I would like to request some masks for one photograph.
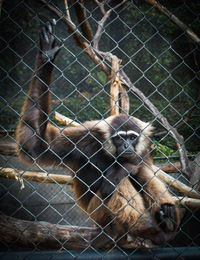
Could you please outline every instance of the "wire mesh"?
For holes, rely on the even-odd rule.
[[[112,80],[102,70],[99,61],[95,64],[91,59],[89,51],[100,36],[97,48],[104,54],[102,61],[107,67],[111,68],[110,58],[112,54],[122,60],[120,67],[130,79],[133,85],[141,91],[142,95],[138,94],[132,87],[125,88],[130,100],[130,115],[152,123],[156,128],[155,135],[151,141],[154,146],[153,150],[155,154],[154,161],[159,166],[164,163],[175,167],[173,171],[173,176],[184,183],[197,189],[199,185],[199,149],[200,145],[199,110],[199,43],[198,39],[199,29],[199,14],[200,4],[196,1],[167,1],[161,1],[161,11],[146,1],[119,1],[120,7],[115,9],[116,1],[84,1],[86,19],[89,23],[93,32],[100,30],[100,35],[92,40],[85,49],[78,47],[75,39],[77,31],[81,31],[85,20],[80,23],[74,6],[81,1],[68,1],[68,13],[65,9],[64,1],[37,1],[16,1],[4,1],[1,6],[0,61],[1,89],[0,98],[0,147],[0,161],[1,171],[5,168],[24,171],[22,175],[29,171],[51,174],[69,175],[70,167],[66,165],[60,169],[63,159],[54,167],[44,167],[37,164],[37,160],[42,154],[33,159],[33,163],[27,166],[16,157],[15,145],[18,145],[15,134],[16,126],[21,119],[20,112],[25,97],[29,95],[28,91],[29,85],[33,77],[35,57],[39,47],[39,33],[41,28],[48,21],[54,18],[57,22],[55,37],[61,47],[54,68],[54,75],[51,90],[51,111],[47,118],[51,124],[57,127],[61,126],[54,118],[54,112],[59,112],[72,120],[82,125],[85,120],[97,120],[104,121],[110,114],[111,109],[110,104],[110,84]],[[17,180],[1,178],[0,185],[0,196],[1,214],[24,220],[37,221],[45,221],[56,224],[91,227],[91,214],[87,214],[78,204],[70,185],[39,183],[21,177]],[[182,258],[187,247],[194,247],[199,248],[200,239],[197,227],[200,226],[198,207],[194,208],[187,207],[185,215],[178,230],[176,238],[164,245],[171,249],[176,259]],[[184,138],[179,147],[185,146],[193,173],[189,179],[180,169],[176,163],[179,159],[179,151],[173,138],[161,119],[162,115],[166,118],[171,126]],[[129,252],[119,246],[120,237],[114,243],[109,252],[115,249],[124,256],[131,255],[137,255],[138,249],[133,249]],[[98,255],[93,244],[88,243],[88,247],[77,254],[65,248],[64,243],[60,243],[60,248],[64,250],[71,256],[81,256],[88,248]],[[63,20],[69,12],[72,20],[78,26],[72,34]],[[96,179],[92,181],[92,185],[96,185],[103,175],[113,167],[111,163]],[[12,246],[1,241],[1,251],[8,252],[12,250]],[[141,185],[138,181],[135,185],[139,193],[144,192],[148,182]],[[96,167],[92,160],[98,150],[80,167],[84,168],[89,163]],[[39,250],[41,245],[33,242],[34,250]],[[82,140],[89,134],[100,143],[96,137],[87,131]],[[170,187],[172,194],[177,197],[179,193]],[[111,236],[104,227],[102,231],[107,237]],[[109,14],[110,15],[105,24],[101,19]],[[34,129],[34,136],[41,138]],[[148,102],[152,103],[156,110],[149,106]],[[176,247],[185,247],[181,252]],[[151,251],[152,257],[156,256],[155,251]],[[50,143],[46,142],[48,146],[56,140],[52,139]],[[176,22],[179,18],[183,26]],[[79,144],[73,143],[76,150]],[[86,185],[91,191],[91,185]],[[48,8],[48,4],[55,9]],[[103,150],[103,143],[99,150]],[[11,152],[11,143],[14,147]],[[43,125],[39,125],[37,131]]]

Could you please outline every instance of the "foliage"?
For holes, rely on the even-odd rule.
[[[156,157],[163,157],[174,156],[178,156],[178,152],[167,146],[162,144],[155,140],[153,140],[154,146],[154,147],[156,150],[155,158]]]

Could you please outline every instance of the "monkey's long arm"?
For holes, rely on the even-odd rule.
[[[55,23],[53,21],[52,23],[48,22],[45,27],[41,29],[40,36],[40,50],[37,55],[35,62],[35,70],[29,89],[28,94],[25,100],[22,110],[21,115],[21,119],[17,127],[17,141],[23,147],[20,151],[19,157],[27,162],[32,163],[34,158],[40,161],[44,160],[46,156],[48,161],[51,156],[55,161],[56,157],[50,151],[46,152],[48,148],[48,142],[54,138],[58,134],[58,130],[54,127],[53,131],[49,130],[52,128],[48,125],[48,121],[50,106],[50,94],[49,87],[51,83],[54,65],[53,64],[58,48],[55,44],[55,39],[53,35]]]
[[[66,159],[67,152],[68,154],[74,149],[75,143],[67,138],[68,133],[72,132],[70,127],[64,131],[65,135],[56,127],[49,123],[49,117],[51,97],[50,88],[52,80],[54,65],[54,61],[59,49],[55,42],[54,31],[55,24],[53,20],[51,23],[47,22],[45,27],[42,28],[40,34],[40,50],[37,55],[35,62],[35,71],[32,78],[27,96],[24,103],[21,114],[21,119],[17,127],[17,140],[20,146],[19,158],[29,163],[37,162],[38,164],[49,165],[60,164],[64,155]],[[79,136],[75,127],[73,130],[76,136],[76,141],[79,137],[80,139],[81,131],[85,131],[79,127]],[[65,161],[70,160],[69,156]]]

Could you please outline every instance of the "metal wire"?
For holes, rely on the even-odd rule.
[[[158,109],[160,114],[164,115],[173,127],[182,126],[177,129],[184,138],[184,143],[192,159],[199,151],[200,141],[199,114],[200,110],[198,97],[199,93],[199,45],[187,37],[184,31],[170,21],[170,19],[159,13],[154,6],[149,5],[143,1],[127,1],[121,8],[114,10],[102,31],[99,49],[117,55],[122,61],[122,68],[127,74],[135,86],[143,92],[146,96]],[[20,118],[20,110],[34,71],[34,61],[38,48],[38,32],[48,19],[57,18],[56,33],[57,41],[63,46],[57,58],[51,92],[52,98],[52,109],[48,119],[52,124],[57,126],[57,122],[53,118],[53,113],[57,111],[80,123],[84,121],[97,119],[104,120],[110,113],[109,100],[110,102],[109,81],[105,75],[75,43],[72,35],[67,32],[66,25],[52,13],[40,2],[20,0],[16,1],[4,1],[2,6],[0,24],[0,73],[1,81],[0,104],[0,118],[1,142],[16,142],[13,132]],[[24,189],[20,181],[0,179],[0,199],[1,213],[14,217],[29,220],[44,221],[59,224],[86,226],[91,226],[89,215],[85,217],[80,211],[73,194],[66,185],[39,183],[23,180]],[[153,114],[150,108],[146,106],[144,101],[128,88],[127,90],[130,100],[130,114],[140,118],[144,121],[151,121],[156,127],[156,133],[165,133],[155,136],[157,151],[156,158],[172,164],[178,155],[176,145],[169,133],[158,119],[158,115]],[[195,230],[193,222],[200,226],[199,216],[197,211],[188,209],[187,217],[182,221],[177,241],[167,244],[178,258],[182,255],[179,250],[176,251],[175,246],[194,246],[199,247],[200,236]],[[200,4],[182,0],[179,4],[162,2],[173,14],[183,21],[195,32],[200,34],[199,27],[199,14]],[[8,167],[18,170],[26,170],[43,171],[47,173],[69,174],[68,170],[59,169],[59,165],[54,168],[44,168],[38,165],[35,158],[32,166],[25,165],[14,156],[0,154],[0,166],[4,168]],[[85,3],[88,20],[95,32],[102,15],[95,1],[90,3]],[[48,1],[58,10],[65,16],[65,11],[60,1]],[[69,11],[73,21],[77,22],[74,12],[74,3],[69,2]],[[173,175],[185,181],[185,177],[179,172]],[[112,7],[112,1],[105,4],[106,11]],[[9,246],[4,245],[4,251],[9,250]],[[136,255],[137,250],[133,250],[131,255]],[[116,243],[114,247],[122,251]],[[141,192],[144,187],[139,184]],[[80,30],[80,24],[76,27]],[[111,65],[105,60],[105,64]]]

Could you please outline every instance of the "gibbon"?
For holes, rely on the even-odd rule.
[[[77,202],[93,223],[107,231],[115,234],[115,238],[128,234],[132,236],[139,236],[150,239],[157,244],[164,243],[173,238],[180,222],[179,212],[175,205],[174,200],[165,186],[154,174],[151,168],[152,160],[149,154],[150,138],[152,134],[153,127],[137,118],[123,114],[112,116],[102,120],[88,121],[79,126],[59,128],[53,125],[49,121],[51,98],[50,88],[56,55],[60,48],[56,43],[54,34],[55,26],[54,20],[45,24],[40,33],[40,50],[37,55],[35,63],[35,71],[32,78],[27,96],[22,109],[20,122],[17,127],[17,140],[20,146],[19,158],[30,164],[35,163],[46,166],[59,166],[69,169],[72,175]]]

